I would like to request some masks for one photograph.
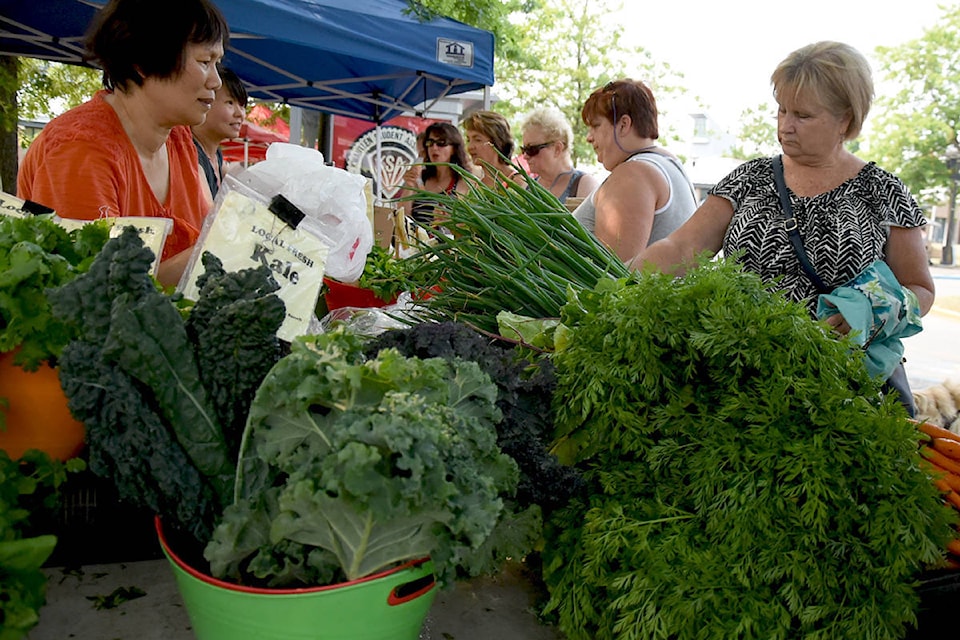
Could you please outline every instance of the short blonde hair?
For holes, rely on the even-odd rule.
[[[568,152],[572,147],[573,141],[573,130],[565,115],[558,109],[554,107],[543,107],[535,110],[526,116],[521,126],[521,131],[525,132],[529,127],[534,126],[538,127],[542,130],[549,141],[561,141]]]
[[[778,66],[771,77],[775,98],[779,101],[781,95],[791,94],[795,96],[802,91],[810,91],[821,105],[837,116],[850,116],[850,122],[845,133],[845,140],[852,140],[858,136],[871,106],[874,95],[874,88],[870,66],[865,57],[850,45],[832,41],[821,41],[801,48],[788,55]]]

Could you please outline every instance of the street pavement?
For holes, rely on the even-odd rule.
[[[914,336],[904,339],[905,356],[906,360],[905,367],[912,389],[917,390],[940,383],[949,379],[960,380],[960,319],[960,272],[960,267],[943,267],[935,266],[931,268],[936,288],[936,300],[933,308],[923,319],[923,331]],[[945,304],[948,300],[952,302],[953,309],[945,309]]]

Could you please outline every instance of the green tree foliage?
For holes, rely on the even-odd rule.
[[[512,18],[520,35],[519,46],[525,54],[512,57],[499,57],[497,61],[497,82],[494,89],[500,99],[495,109],[507,116],[516,127],[527,112],[541,106],[554,106],[561,110],[574,128],[575,140],[573,151],[574,162],[595,160],[594,152],[586,142],[586,128],[580,117],[581,107],[592,91],[611,80],[627,77],[642,80],[652,87],[662,112],[667,96],[680,94],[683,90],[677,83],[679,76],[671,71],[669,65],[658,63],[642,48],[628,46],[623,41],[625,26],[614,17],[622,4],[611,0],[556,0],[545,4],[535,12],[517,13]],[[660,131],[663,141],[677,137],[671,131]]]
[[[31,58],[20,58],[20,85],[18,93],[20,104],[20,118],[35,119],[46,119],[51,118],[87,100],[102,86],[100,71],[91,68],[54,62]]]
[[[960,4],[942,8],[942,17],[919,38],[895,47],[878,47],[877,52],[884,81],[896,88],[892,94],[878,99],[875,107],[877,114],[872,124],[864,155],[899,176],[922,202],[936,198],[949,183],[949,171],[944,161],[944,152],[948,145],[957,144],[960,127]]]
[[[773,155],[781,152],[777,139],[776,106],[772,107],[769,103],[765,103],[755,108],[749,108],[742,112],[739,122],[740,128],[737,137],[738,143],[729,150],[730,157],[743,160],[749,160],[754,158]]]
[[[8,56],[0,56],[0,190],[6,185],[5,190],[11,192],[15,191],[17,171],[17,99],[16,90],[18,85],[17,58]]]

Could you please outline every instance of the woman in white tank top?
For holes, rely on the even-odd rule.
[[[574,216],[601,241],[626,262],[650,243],[669,234],[691,216],[696,207],[695,191],[676,157],[655,143],[659,135],[656,104],[652,91],[641,82],[625,79],[612,82],[593,92],[584,105],[581,115],[588,128],[587,140],[594,147],[599,161],[611,174],[575,212]]]

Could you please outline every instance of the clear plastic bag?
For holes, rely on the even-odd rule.
[[[259,193],[269,196],[281,194],[307,216],[310,228],[330,246],[325,274],[343,282],[359,281],[367,257],[373,245],[373,231],[367,212],[367,204],[364,189],[366,180],[363,176],[325,165],[323,155],[317,150],[286,143],[274,143],[267,149],[266,159],[238,175],[237,179]]]

